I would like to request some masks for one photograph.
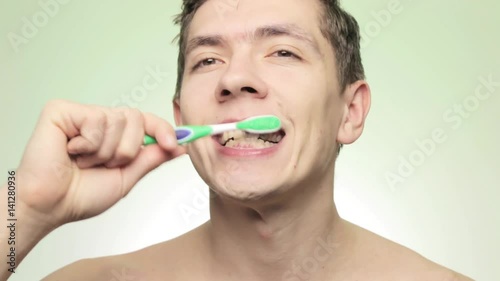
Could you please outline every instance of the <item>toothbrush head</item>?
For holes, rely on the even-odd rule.
[[[237,123],[236,127],[240,130],[243,130],[250,133],[257,134],[265,134],[277,132],[281,129],[281,122],[279,118],[273,115],[264,115],[262,116],[257,116],[249,118]]]

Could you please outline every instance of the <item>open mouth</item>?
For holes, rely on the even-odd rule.
[[[266,134],[254,134],[238,130],[234,130],[236,131],[231,131],[215,136],[216,140],[223,146],[232,148],[247,149],[257,149],[268,148],[277,145],[286,135],[284,131],[280,130],[274,133]]]

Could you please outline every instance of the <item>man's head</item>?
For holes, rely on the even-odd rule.
[[[199,173],[210,186],[216,186],[221,193],[248,199],[274,192],[280,187],[309,183],[314,179],[332,176],[338,144],[354,142],[361,133],[369,105],[369,89],[365,82],[359,47],[359,29],[356,20],[339,7],[337,1],[321,0],[314,2],[306,0],[184,0],[183,11],[175,20],[181,25],[179,47],[178,78],[175,99],[176,123],[204,124],[221,122],[261,114],[274,114],[282,119],[286,136],[268,157],[221,157],[219,147],[213,148],[214,142],[208,139],[192,144],[188,151]],[[281,172],[274,177],[262,174],[263,170],[268,172],[279,167]]]
[[[339,83],[343,91],[348,84],[365,79],[365,75],[360,52],[360,36],[359,27],[356,20],[341,7],[338,0],[314,0],[320,2],[319,23],[323,35],[330,43],[335,52]],[[181,30],[178,36],[179,43],[178,72],[176,88],[174,99],[179,98],[185,66],[185,54],[189,27],[196,12],[208,0],[184,0],[181,13],[176,16],[174,23],[180,26]],[[237,8],[239,0],[216,0],[211,2],[214,8],[214,12],[219,12],[221,16],[231,8]]]

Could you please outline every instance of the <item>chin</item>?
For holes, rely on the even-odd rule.
[[[233,177],[224,177],[222,176],[217,178],[214,184],[209,184],[211,190],[221,197],[241,202],[254,202],[266,199],[279,192],[279,187],[276,185],[262,179],[254,179],[242,178],[236,179]]]

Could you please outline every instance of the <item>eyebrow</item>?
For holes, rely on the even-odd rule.
[[[300,27],[294,24],[281,24],[279,25],[273,25],[265,26],[261,27],[256,30],[255,35],[256,39],[261,39],[274,37],[285,36],[291,37],[304,42],[314,49],[319,53],[319,47],[317,43],[309,33]]]
[[[268,25],[260,27],[252,33],[245,35],[252,40],[257,40],[285,36],[291,37],[304,42],[312,48],[319,54],[320,54],[319,46],[310,34],[300,27],[294,24],[279,24],[275,25]],[[218,34],[213,35],[197,36],[188,41],[185,54],[188,55],[197,48],[206,46],[213,47],[223,46],[227,40],[226,38]]]

